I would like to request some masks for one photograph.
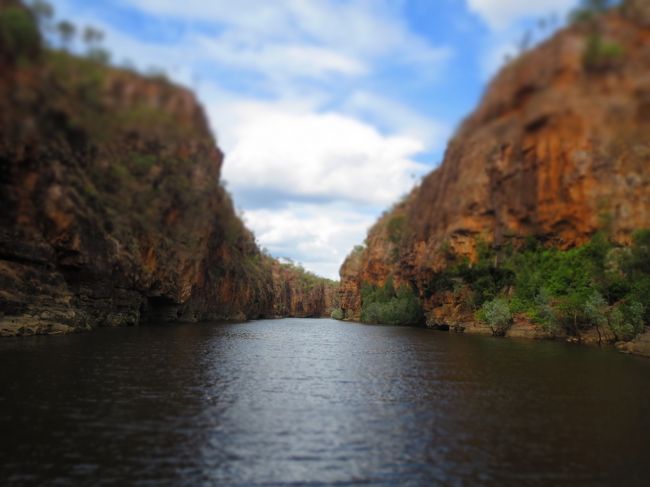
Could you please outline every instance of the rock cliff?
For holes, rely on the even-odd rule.
[[[338,308],[339,302],[338,285],[334,282],[314,275],[297,266],[286,263],[282,263],[276,260],[272,262],[272,272],[274,287],[274,315],[280,317],[284,316],[299,317],[329,317],[333,309]]]
[[[260,252],[253,236],[236,216],[231,199],[219,182],[223,155],[214,142],[203,112],[192,93],[165,80],[149,78],[58,51],[44,49],[30,15],[18,2],[1,2],[0,65],[0,333],[4,335],[65,332],[102,326],[134,325],[146,321],[186,321],[328,314],[334,283],[314,278],[307,301],[302,301],[305,291],[292,269],[277,270],[280,264]]]
[[[383,216],[369,231],[365,247],[354,250],[341,267],[341,305],[347,319],[359,319],[361,304],[360,289],[363,282],[381,286],[390,275],[397,282],[407,283],[417,291],[430,323],[472,322],[474,315],[463,308],[458,296],[427,290],[434,276],[448,265],[450,254],[476,259],[476,241],[484,241],[496,247],[521,242],[531,235],[546,245],[566,249],[586,242],[599,228],[606,226],[616,242],[629,243],[633,230],[650,227],[650,27],[650,14],[644,1],[629,1],[621,8],[587,22],[577,22],[504,67],[488,87],[478,108],[466,119],[448,145],[442,164],[403,200]],[[529,330],[534,337],[540,330]]]

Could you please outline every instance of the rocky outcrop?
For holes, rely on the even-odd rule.
[[[629,342],[618,343],[616,347],[625,352],[643,356],[650,357],[650,329],[646,329],[646,331],[638,336],[633,340]]]
[[[297,317],[329,317],[333,309],[338,307],[339,300],[337,283],[316,276],[299,267],[290,264],[274,261],[272,267],[274,290],[274,315],[278,317],[286,316]]]
[[[650,227],[650,140],[650,29],[642,13],[647,3],[631,1],[622,9],[595,19],[596,25],[574,24],[506,66],[489,86],[477,110],[466,119],[449,144],[443,162],[410,195],[381,218],[368,233],[365,248],[353,251],[341,268],[341,304],[347,319],[358,319],[361,303],[359,291],[362,282],[380,285],[391,275],[397,284],[406,282],[418,291],[430,324],[479,328],[464,300],[451,297],[447,293],[426,291],[436,273],[447,266],[450,255],[467,256],[471,261],[476,255],[476,242],[482,240],[499,247],[506,242],[517,243],[532,235],[549,246],[568,248],[584,243],[604,224],[618,242],[627,243],[633,230]],[[595,27],[600,45],[616,46],[611,52],[586,56]],[[542,331],[530,329],[522,334],[537,335]],[[523,331],[528,325],[512,327]]]
[[[278,274],[274,261],[260,252],[253,237],[236,215],[231,199],[219,182],[223,155],[216,146],[203,112],[192,93],[165,80],[148,78],[59,52],[42,49],[35,30],[16,34],[22,43],[0,46],[0,298],[0,335],[55,333],[105,326],[135,325],[142,322],[242,319],[281,315],[325,315],[332,287],[319,281],[301,309],[302,289],[294,290],[291,270]],[[3,2],[2,7],[16,9],[12,14],[30,16],[15,2]],[[11,39],[11,31],[1,39]]]

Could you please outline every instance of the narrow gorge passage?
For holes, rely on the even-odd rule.
[[[0,487],[137,487],[506,486],[648,486],[650,467],[650,0],[275,0],[104,0],[0,0]]]

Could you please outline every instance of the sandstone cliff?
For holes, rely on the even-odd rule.
[[[507,243],[516,244],[531,235],[548,245],[567,249],[585,242],[604,224],[616,241],[628,243],[633,230],[650,227],[650,27],[650,14],[644,1],[628,1],[624,7],[587,23],[576,23],[503,68],[489,86],[478,108],[466,119],[449,144],[443,162],[410,195],[381,218],[368,233],[365,247],[354,250],[341,267],[341,305],[347,319],[359,319],[361,304],[360,289],[363,282],[381,286],[389,276],[416,289],[430,323],[472,322],[474,314],[462,306],[463,297],[429,291],[432,279],[448,265],[450,254],[476,258],[476,241],[484,240],[496,248]]]
[[[193,321],[207,319],[240,319],[282,315],[326,315],[333,284],[318,281],[306,304],[299,306],[303,290],[291,287],[298,281],[290,270],[278,274],[277,263],[259,251],[253,236],[236,216],[231,199],[219,182],[223,155],[213,141],[203,111],[191,92],[161,79],[151,79],[61,52],[44,49],[28,13],[16,2],[1,2],[5,15],[0,50],[0,329],[1,335],[63,332],[100,326],[134,325],[144,321]]]
[[[272,271],[274,287],[274,315],[279,317],[283,316],[300,317],[329,317],[333,309],[339,306],[338,284],[334,282],[314,275],[298,266],[273,260],[272,265]]]

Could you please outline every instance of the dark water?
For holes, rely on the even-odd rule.
[[[109,330],[71,336],[0,340],[0,485],[321,485],[650,485],[650,360],[561,344],[462,336],[419,329],[357,325],[331,321],[294,319],[227,325],[208,324]]]

